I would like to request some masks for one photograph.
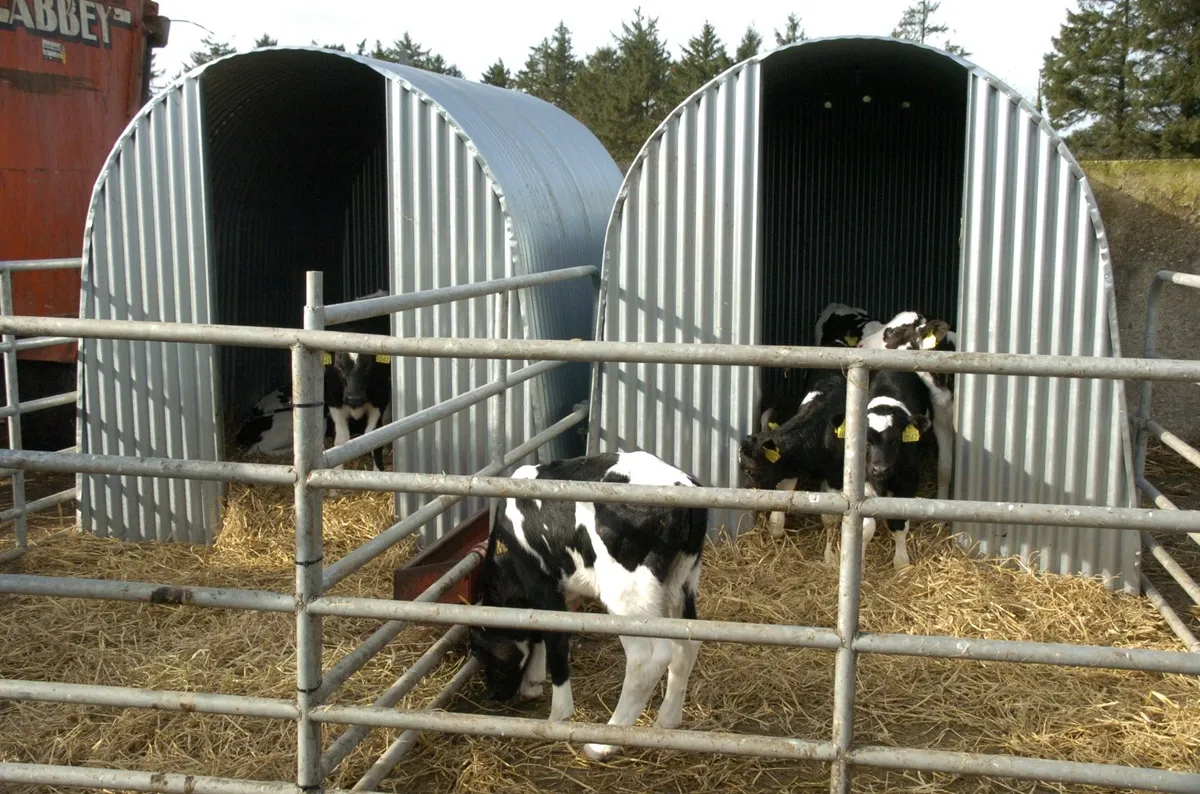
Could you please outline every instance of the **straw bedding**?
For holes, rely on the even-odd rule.
[[[1200,681],[1182,676],[865,655],[860,660],[856,730],[859,741],[1148,766],[1200,772]],[[0,595],[0,677],[289,697],[294,693],[292,616]],[[1177,650],[1181,647],[1153,608],[1142,599],[1113,595],[1094,582],[1039,574],[968,558],[941,530],[924,526],[909,542],[915,566],[898,576],[891,569],[891,540],[877,539],[869,550],[861,616],[864,630],[1071,642]],[[409,792],[554,792],[715,791],[746,792],[828,790],[826,765],[630,749],[608,763],[588,762],[571,744],[427,734],[382,789]],[[0,759],[283,780],[294,775],[294,726],[287,722],[47,704],[0,702]],[[226,527],[214,548],[127,544],[74,535],[52,539],[3,571],[291,591],[292,582],[291,492],[284,488],[232,486]],[[833,653],[705,643],[691,679],[683,727],[823,739],[831,734]],[[832,626],[836,616],[836,571],[822,563],[820,521],[796,518],[797,530],[776,543],[759,530],[708,548],[699,606],[701,618]],[[576,719],[607,721],[621,688],[623,656],[617,637],[588,636],[572,652]],[[969,792],[982,791],[1097,791],[1101,789],[903,772],[861,770],[855,774],[855,791]],[[326,557],[336,559],[389,522],[391,496],[360,493],[326,504]],[[437,627],[412,627],[338,692],[338,703],[370,703],[441,633]],[[390,572],[413,551],[404,544],[336,588],[338,593],[390,597]],[[376,729],[333,775],[329,785],[351,786],[397,733]],[[325,624],[325,664],[350,651],[378,623],[328,618]],[[549,700],[496,708],[478,702],[481,686],[476,680],[452,703],[452,710],[546,717]],[[404,704],[426,704],[462,664],[462,654],[453,654]],[[56,789],[13,786],[14,794]]]

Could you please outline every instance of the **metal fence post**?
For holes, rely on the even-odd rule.
[[[502,474],[508,444],[511,437],[509,424],[508,403],[508,360],[494,357],[490,362],[489,380],[502,383],[502,388],[496,396],[497,404],[497,416],[491,427],[491,459],[500,465]],[[497,339],[507,339],[509,327],[510,292],[506,291],[496,294],[493,336]],[[493,523],[500,503],[500,499],[492,498],[490,506],[490,516]]]
[[[1153,381],[1145,380],[1141,384],[1141,393],[1138,408],[1133,421],[1134,427],[1134,439],[1133,462],[1135,483],[1138,478],[1144,478],[1149,433],[1147,425],[1150,417]],[[1164,282],[1157,273],[1151,281],[1147,297],[1144,332],[1144,358],[1157,358],[1156,347],[1158,309]]]
[[[847,756],[853,746],[853,725],[855,698],[856,656],[853,644],[858,631],[863,552],[861,539],[863,520],[860,508],[865,492],[866,413],[869,381],[869,372],[863,365],[853,365],[848,368],[845,425],[844,479],[843,493],[848,503],[848,511],[842,520],[838,598],[837,632],[840,644],[836,652],[833,715],[833,742],[837,750],[831,773],[831,794],[846,794],[850,791],[851,771]]]
[[[302,791],[319,791],[322,784],[320,765],[322,746],[320,724],[311,720],[311,710],[320,704],[317,692],[321,683],[322,661],[322,618],[307,611],[309,604],[322,595],[323,557],[322,514],[323,491],[308,486],[308,475],[323,453],[324,421],[324,368],[321,351],[297,345],[293,349],[293,457],[296,479],[294,490],[296,541],[296,644],[297,666],[297,786]],[[309,270],[307,274],[304,328],[311,330],[324,330],[323,272]]]
[[[6,395],[5,406],[10,409],[7,421],[9,448],[13,450],[23,450],[20,413],[18,407],[20,402],[16,338],[15,334],[5,334],[2,340]],[[16,545],[17,549],[26,549],[28,544],[27,530],[28,522],[25,494],[25,471],[17,470],[10,475],[13,496],[14,526]],[[14,311],[13,302],[11,271],[5,269],[0,272],[0,316],[12,316]]]

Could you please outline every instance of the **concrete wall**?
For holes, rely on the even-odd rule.
[[[1159,268],[1200,274],[1200,160],[1085,162],[1081,163],[1096,193],[1111,245],[1123,355],[1134,357],[1143,356],[1146,296],[1152,276]],[[1157,352],[1166,357],[1193,359],[1200,357],[1200,342],[1196,336],[1200,323],[1200,291],[1167,285],[1160,306]],[[1194,444],[1200,443],[1200,386],[1189,384],[1155,385],[1152,414],[1159,422]],[[1131,414],[1140,402],[1140,385],[1130,384],[1128,396]]]

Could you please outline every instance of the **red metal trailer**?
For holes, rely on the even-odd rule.
[[[82,249],[84,225],[94,183],[117,138],[149,96],[150,50],[166,45],[170,21],[159,15],[158,3],[145,0],[0,0],[0,261],[80,257]],[[80,280],[78,271],[56,270],[13,274],[14,309],[17,314],[78,317]],[[75,345],[59,346],[21,352],[22,399],[74,387]],[[36,434],[30,431],[28,445],[38,449]]]

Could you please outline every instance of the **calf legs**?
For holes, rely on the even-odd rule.
[[[954,436],[952,411],[953,403],[935,406],[933,421],[933,430],[935,435],[938,452],[937,473],[937,499],[950,499],[950,485],[953,469]]]
[[[782,511],[775,511],[770,514],[768,525],[771,537],[777,539],[783,536],[785,530],[786,512]],[[786,491],[794,490],[798,480],[797,478],[790,478],[780,481],[776,488],[777,490]]]
[[[894,568],[898,571],[910,565],[910,559],[908,555],[906,543],[909,529],[909,522],[905,520],[888,519],[888,525],[895,543],[894,561]]]
[[[667,729],[677,728],[682,723],[682,710],[688,681],[696,660],[700,645],[698,641],[670,640],[671,658],[668,668],[666,691],[655,722],[656,727]],[[689,586],[683,593],[682,613],[669,616],[695,620],[697,615],[695,602],[696,598],[695,589]],[[698,581],[699,575],[699,563],[697,563],[695,576]]]
[[[545,652],[545,661],[550,673],[552,685],[552,695],[550,721],[567,721],[574,715],[573,696],[569,674],[569,640],[566,634],[548,633],[543,635]]]
[[[666,729],[678,728],[682,721],[682,710],[688,681],[699,651],[700,642],[620,636],[626,655],[626,672],[621,694],[608,725],[632,725],[645,710],[657,684],[666,671],[667,677],[666,690],[654,726]],[[702,563],[697,558],[688,573],[682,587],[664,595],[666,599],[664,612],[667,617],[697,618],[696,600]],[[586,757],[598,760],[612,756],[620,749],[615,745],[589,744],[584,747]]]

